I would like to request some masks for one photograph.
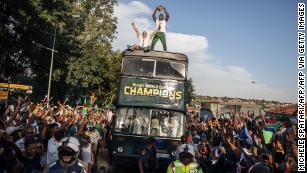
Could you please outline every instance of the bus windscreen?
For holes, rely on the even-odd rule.
[[[173,79],[184,80],[186,77],[186,66],[184,63],[166,60],[157,59],[153,59],[139,58],[141,57],[136,58],[128,57],[130,58],[125,58],[123,62],[123,69],[122,71],[124,75],[134,76],[147,77],[153,77],[169,79]]]
[[[178,138],[182,136],[183,132],[183,119],[184,115],[182,113],[163,110],[156,109],[136,108],[120,108],[119,112],[117,115],[117,119],[115,127],[115,131],[123,133],[142,135],[147,135],[167,137],[173,137]]]
[[[123,73],[126,75],[139,76],[149,77],[152,77],[154,73],[154,60],[149,59],[135,58],[127,58],[124,60],[123,71]]]
[[[165,78],[180,79],[184,79],[185,77],[185,66],[183,63],[171,62],[167,61],[157,60],[156,65],[156,72],[155,76],[158,77]]]

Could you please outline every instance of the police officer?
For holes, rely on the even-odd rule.
[[[155,172],[156,164],[156,152],[155,148],[156,144],[156,141],[154,137],[149,137],[146,142],[146,145],[144,150],[143,150],[139,159],[139,169],[140,173],[153,173]]]
[[[198,164],[198,163],[193,161],[194,155],[195,155],[194,148],[192,145],[188,144],[182,144],[179,148],[179,157],[180,159],[173,162],[169,165],[167,169],[167,173],[203,173],[203,172],[201,168]]]
[[[58,161],[52,163],[45,168],[44,173],[56,173],[60,172],[71,173],[86,173],[87,169],[86,165],[82,161],[77,159],[80,151],[80,144],[77,138],[73,137],[67,137],[62,140],[62,143],[58,149],[58,154],[59,160],[56,160]]]

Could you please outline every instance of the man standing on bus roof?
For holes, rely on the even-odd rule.
[[[143,150],[139,159],[139,169],[140,173],[153,173],[155,172],[156,164],[156,152],[155,147],[157,142],[155,138],[151,136],[147,138],[145,149]]]
[[[152,41],[151,48],[151,50],[153,50],[155,46],[155,45],[159,39],[160,39],[163,46],[163,50],[166,51],[167,51],[166,40],[165,34],[166,30],[166,22],[167,22],[169,18],[169,14],[166,9],[166,8],[161,5],[157,7],[156,8],[152,16],[153,19],[156,24],[156,28],[155,35]],[[164,18],[164,15],[162,14],[159,15],[159,19],[156,18],[156,12],[158,11],[162,12],[160,11],[164,10],[166,16]]]

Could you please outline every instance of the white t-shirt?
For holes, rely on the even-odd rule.
[[[49,139],[48,143],[47,152],[47,165],[54,162],[58,160],[58,148],[61,144],[61,142],[56,141],[54,137],[50,138],[52,139]]]
[[[90,137],[90,139],[91,143],[98,144],[98,140],[101,138],[99,133],[96,129],[89,135]]]
[[[82,161],[85,161],[83,162],[88,163],[93,164],[92,157],[91,158],[92,154],[91,145],[87,146],[89,147],[82,147],[82,154],[81,152],[82,157]]]
[[[150,38],[147,34],[147,37],[143,38],[142,34],[141,33],[138,37],[139,41],[139,46],[143,47],[144,48],[148,47],[150,40]]]
[[[160,31],[161,32],[166,32],[166,20],[161,20],[161,22],[158,18],[156,21],[156,30]],[[160,30],[159,28],[160,25]]]
[[[16,145],[24,154],[25,150],[25,138],[24,137],[20,139],[15,142]],[[36,136],[35,139],[36,140],[37,140]]]
[[[25,142],[25,138],[22,138],[18,140],[14,143],[18,146],[18,147],[24,154],[25,151],[25,144],[24,146]]]

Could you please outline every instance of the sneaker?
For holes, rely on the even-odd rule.
[[[132,51],[133,51],[132,47],[129,45],[127,45],[127,50]]]
[[[151,50],[147,48],[146,49],[145,47],[144,52],[149,52]]]

